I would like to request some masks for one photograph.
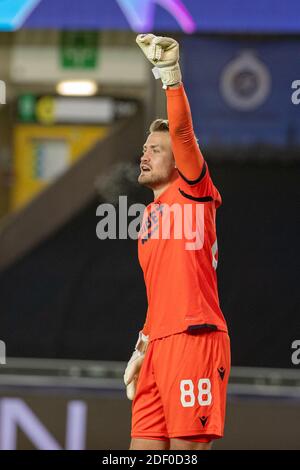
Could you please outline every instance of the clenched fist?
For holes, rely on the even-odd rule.
[[[158,36],[151,34],[141,34],[137,36],[136,41],[146,57],[159,71],[159,75],[163,83],[163,88],[180,83],[182,78],[179,63],[179,45],[177,41],[171,38]]]

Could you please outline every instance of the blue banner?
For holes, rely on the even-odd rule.
[[[191,105],[196,133],[203,145],[221,146],[267,144],[279,146],[300,146],[300,106],[296,104],[297,100],[291,97],[297,93],[291,88],[294,81],[300,78],[300,40],[283,39],[279,40],[229,40],[223,38],[214,40],[188,37],[183,42],[184,81]]]
[[[83,29],[132,29],[138,32],[161,31],[182,31],[186,33],[201,32],[250,32],[273,33],[298,33],[300,29],[300,0],[254,0],[250,1],[234,0],[102,0],[0,0],[0,29],[9,30],[22,26],[26,28]],[[37,6],[27,19],[28,10],[26,6],[31,7],[37,3]]]

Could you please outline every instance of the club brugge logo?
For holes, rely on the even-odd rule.
[[[6,104],[6,85],[4,81],[0,80],[0,104]]]
[[[240,111],[248,112],[256,109],[264,103],[270,94],[271,90],[271,76],[268,68],[257,56],[255,51],[245,49],[239,55],[239,56],[230,61],[225,67],[221,76],[220,89],[222,96],[226,102],[230,107]]]

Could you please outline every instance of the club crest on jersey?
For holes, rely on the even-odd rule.
[[[139,235],[140,240],[143,246],[149,239],[164,239],[185,240],[185,248],[188,250],[198,250],[202,248],[204,243],[204,204],[183,204],[173,203],[172,205],[155,203],[150,205],[145,211]]]
[[[159,219],[163,212],[164,206],[160,204],[156,204],[155,203],[154,208],[143,222],[141,228],[140,233],[141,243],[143,244],[147,242],[150,238],[152,238],[154,233],[158,233],[159,225]]]

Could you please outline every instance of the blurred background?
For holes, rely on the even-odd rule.
[[[229,388],[225,439],[215,444],[215,449],[299,449],[300,383],[299,257],[300,95],[300,3],[296,0],[272,0],[245,2],[234,0],[110,0],[0,0],[0,357],[0,449],[125,449],[129,448],[131,403],[127,400],[121,378],[146,314],[146,298],[142,273],[138,265],[136,241],[128,239],[99,240],[96,235],[97,207],[104,202],[113,203],[118,211],[118,196],[126,194],[129,203],[150,203],[151,192],[137,186],[138,162],[151,120],[166,116],[164,92],[134,41],[138,31],[175,37],[180,43],[183,78],[192,109],[195,130],[215,183],[224,198],[218,214],[219,267],[218,276],[221,305],[230,329],[233,366]]]

